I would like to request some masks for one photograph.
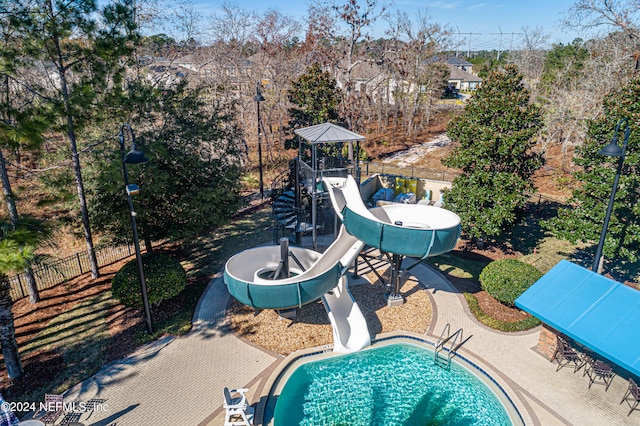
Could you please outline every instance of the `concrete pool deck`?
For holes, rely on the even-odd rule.
[[[165,338],[146,346],[129,357],[106,366],[92,378],[76,386],[65,394],[65,401],[85,401],[91,398],[106,398],[107,409],[82,420],[86,425],[106,426],[115,423],[119,426],[160,425],[223,425],[224,413],[222,406],[222,388],[248,387],[250,402],[255,404],[268,390],[266,385],[271,375],[284,364],[284,357],[257,347],[229,331],[227,311],[230,297],[220,273],[205,290],[194,315],[194,328],[187,336]],[[619,403],[627,387],[627,381],[617,376],[606,393],[603,385],[596,383],[588,390],[588,378],[568,367],[556,372],[556,366],[534,350],[538,339],[539,328],[519,333],[497,332],[481,324],[470,314],[463,296],[438,272],[427,266],[419,265],[410,271],[424,285],[433,305],[433,320],[426,334],[435,341],[448,322],[452,331],[462,328],[465,336],[474,335],[460,350],[460,354],[476,363],[492,375],[509,394],[527,425],[636,425],[640,423],[640,410],[627,417],[628,405]]]

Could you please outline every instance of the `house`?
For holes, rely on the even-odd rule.
[[[446,59],[446,63],[451,66],[463,71],[473,74],[473,64],[465,60],[458,57],[450,57]]]
[[[450,89],[455,89],[459,91],[473,91],[477,89],[482,82],[481,78],[469,72],[468,72],[449,64],[450,70],[450,75],[448,80],[448,84]]]

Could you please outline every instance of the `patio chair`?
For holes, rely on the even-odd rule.
[[[611,383],[615,375],[611,366],[608,364],[600,360],[595,360],[590,356],[585,354],[584,356],[588,365],[587,366],[583,374],[588,376],[590,380],[589,383],[589,388],[598,379],[602,380],[605,385],[605,391],[607,390]]]
[[[45,394],[44,400],[46,409],[46,413],[38,419],[46,425],[53,425],[64,412],[63,401],[63,395],[49,394]]]
[[[626,401],[630,407],[630,412],[629,410],[628,416],[634,411],[640,402],[640,389],[630,376],[629,381],[628,388],[623,398],[620,403]]]
[[[252,407],[248,406],[245,393],[249,390],[245,388],[229,390],[226,386],[223,390],[224,399],[224,403],[223,405],[226,411],[224,426],[251,426],[253,418]]]
[[[566,340],[559,336],[557,336],[557,343],[556,350],[551,358],[551,362],[555,361],[559,362],[556,371],[558,371],[567,364],[572,363],[574,364],[574,373],[578,371],[585,363],[582,354],[571,346]]]

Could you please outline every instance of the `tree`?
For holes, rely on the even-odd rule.
[[[447,129],[448,136],[459,144],[443,162],[446,166],[461,169],[462,174],[454,179],[451,189],[445,192],[445,206],[460,215],[463,229],[469,237],[482,239],[498,235],[518,222],[518,213],[528,200],[528,192],[533,189],[532,175],[543,163],[542,156],[531,151],[535,137],[541,127],[541,118],[539,109],[531,103],[529,93],[522,84],[522,77],[515,66],[509,64],[504,71],[493,71],[483,83],[458,119],[452,120]]]
[[[319,63],[315,62],[309,67],[305,73],[291,83],[291,87],[288,93],[288,98],[293,105],[289,110],[290,118],[289,129],[295,129],[330,122],[338,124],[340,120],[338,115],[337,108],[341,101],[342,97],[341,91],[336,86],[336,82],[327,71],[322,71]],[[297,148],[293,140],[287,142],[287,148]]]
[[[33,100],[33,96],[28,86],[21,82],[17,77],[20,73],[21,54],[20,56],[21,35],[18,22],[15,18],[15,11],[20,9],[17,4],[13,3],[2,7],[8,13],[0,15],[0,78],[2,82],[0,88],[0,179],[10,221],[15,229],[18,225],[19,218],[15,197],[9,176],[8,163],[6,153],[16,153],[19,160],[20,149],[31,151],[38,151],[43,140],[42,133],[48,128],[42,109]],[[37,303],[40,299],[34,274],[31,265],[27,262],[24,271],[29,295],[31,303]]]
[[[135,132],[137,146],[151,160],[143,165],[128,167],[130,180],[143,188],[134,200],[139,228],[149,250],[152,241],[166,238],[190,236],[226,222],[237,209],[240,203],[239,190],[241,173],[240,160],[240,141],[242,134],[237,126],[232,104],[220,104],[202,89],[189,88],[186,78],[175,87],[161,89],[136,83],[130,86],[128,100],[121,107],[130,112],[131,125]],[[95,224],[121,242],[131,236],[127,200],[123,190],[122,155],[119,150],[111,149],[109,153],[99,151],[88,176],[91,198],[91,217]],[[114,139],[112,149],[117,146]],[[125,133],[128,142],[129,134]]]
[[[13,315],[11,308],[13,303],[10,294],[10,284],[7,273],[23,270],[27,264],[34,256],[34,247],[31,243],[37,240],[36,235],[28,229],[22,227],[15,229],[12,224],[3,224],[0,228],[0,346],[9,379],[17,379],[23,374],[23,370],[17,345]]]
[[[411,135],[428,123],[433,107],[432,102],[435,98],[440,98],[447,85],[447,80],[450,73],[448,67],[443,63],[436,60],[436,56],[447,42],[449,31],[446,27],[430,22],[430,18],[426,10],[419,10],[414,22],[406,12],[398,12],[395,19],[392,41],[394,45],[393,54],[394,59],[390,66],[401,79],[403,83],[397,84],[394,90],[394,99],[401,109],[406,134]]]
[[[576,0],[569,10],[564,20],[564,24],[571,28],[583,30],[590,30],[600,28],[607,28],[622,32],[626,36],[620,39],[623,40],[627,50],[634,58],[635,66],[636,71],[640,70],[640,0]]]
[[[42,70],[46,75],[42,76],[42,84],[37,89],[42,101],[47,104],[55,129],[65,134],[68,142],[80,209],[80,213],[92,275],[95,279],[99,274],[89,219],[78,145],[78,136],[86,124],[96,120],[103,105],[111,100],[109,96],[121,89],[127,59],[132,51],[131,42],[136,39],[133,7],[128,0],[123,3],[115,1],[99,9],[93,0],[35,0],[31,3],[22,5],[22,10],[16,12],[16,17],[20,17],[23,36],[24,54],[32,57],[34,67]]]
[[[598,153],[609,141],[619,118],[627,118],[631,130],[624,162],[603,250],[606,263],[613,270],[623,273],[634,263],[638,263],[640,248],[640,135],[640,78],[637,78],[613,91],[603,101],[604,115],[589,121],[587,138],[577,152],[574,162],[581,169],[573,175],[579,183],[569,200],[570,206],[559,210],[558,216],[542,223],[556,236],[574,242],[598,242],[611,192],[618,159],[605,157]],[[621,144],[623,137],[622,129],[618,136]]]

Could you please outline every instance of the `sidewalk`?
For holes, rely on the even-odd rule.
[[[77,385],[65,394],[65,402],[86,401],[92,398],[105,398],[108,409],[103,412],[95,412],[88,420],[83,417],[81,421],[86,425],[106,426],[116,422],[117,426],[172,425],[196,426],[204,422],[222,405],[222,388],[250,385],[266,371],[280,356],[250,345],[230,332],[227,327],[227,305],[230,296],[220,273],[207,287],[196,309],[193,330],[185,336],[164,338],[144,347],[133,355],[104,367],[101,371],[90,379]]]

